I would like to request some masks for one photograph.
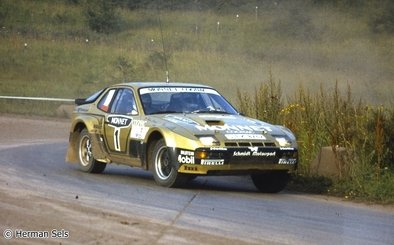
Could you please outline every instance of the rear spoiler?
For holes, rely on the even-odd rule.
[[[103,89],[86,98],[78,98],[74,100],[75,104],[79,106],[80,105],[88,104],[92,103],[102,94],[105,89]]]
[[[91,103],[91,101],[86,101],[86,98],[76,98],[78,99],[74,99],[76,100],[74,101],[76,105],[81,105]]]

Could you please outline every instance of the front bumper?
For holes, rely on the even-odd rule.
[[[210,148],[199,148],[194,151],[179,149],[175,149],[175,160],[179,165],[178,172],[182,173],[206,175],[214,175],[219,174],[224,175],[243,174],[258,173],[256,172],[275,170],[289,171],[291,172],[296,170],[298,162],[298,152],[296,148],[264,147],[237,147],[233,148],[221,147],[212,147]]]

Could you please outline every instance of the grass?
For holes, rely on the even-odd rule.
[[[85,13],[85,0],[73,5],[70,1],[54,1],[2,0],[0,4],[0,81],[0,95],[30,96],[72,98],[82,97],[110,84],[126,81],[165,81],[165,68],[163,56],[163,43],[166,53],[171,81],[198,82],[214,86],[244,113],[272,122],[286,125],[295,132],[300,142],[301,163],[293,187],[344,196],[393,203],[393,142],[389,140],[393,133],[394,124],[393,111],[394,71],[391,66],[394,62],[393,33],[377,32],[371,27],[374,16],[383,16],[382,4],[367,3],[364,8],[314,4],[310,1],[282,1],[276,5],[269,2],[262,2],[257,15],[254,4],[245,4],[239,8],[227,8],[222,11],[173,10],[142,9],[131,11],[125,8],[116,8],[120,23],[119,30],[108,34],[97,33],[89,28]],[[309,164],[316,156],[321,146],[344,146],[347,150],[347,167],[341,170],[338,180],[327,181],[310,173]],[[58,103],[52,103],[0,100],[0,112],[7,112],[53,116]],[[315,189],[308,187],[308,183],[321,187]]]
[[[153,63],[149,58],[153,54],[162,51],[158,14],[162,22],[164,43],[169,59],[170,78],[177,81],[196,81],[216,86],[228,97],[234,97],[236,91],[225,89],[247,83],[243,88],[252,91],[271,71],[286,85],[283,90],[286,96],[298,88],[299,84],[318,90],[320,83],[333,87],[336,80],[343,89],[350,83],[354,94],[362,96],[373,103],[384,103],[391,102],[392,79],[393,75],[392,66],[394,62],[392,46],[393,37],[385,35],[372,35],[368,24],[367,13],[353,16],[349,13],[333,9],[320,9],[307,2],[295,5],[290,3],[279,8],[271,5],[260,8],[257,21],[254,8],[239,10],[239,19],[235,16],[236,9],[229,14],[210,11],[169,11],[145,10],[130,11],[126,9],[117,9],[122,19],[122,31],[107,35],[93,32],[88,28],[83,4],[76,5],[61,1],[9,1],[5,0],[0,8],[7,9],[7,16],[0,22],[3,27],[0,33],[1,55],[8,58],[0,60],[0,80],[2,84],[1,94],[18,94],[23,93],[18,87],[7,84],[18,80],[27,82],[40,80],[52,84],[67,84],[69,89],[60,91],[71,97],[85,96],[91,90],[106,84],[126,80],[165,80],[164,67]],[[36,86],[36,91],[31,91],[31,96],[43,96],[41,91],[51,91],[55,86]],[[122,59],[132,67],[125,73],[116,62]]]
[[[391,105],[387,107],[381,106],[371,107],[353,97],[350,86],[344,93],[336,85],[333,90],[326,90],[322,85],[319,93],[313,93],[301,86],[293,96],[283,99],[281,87],[281,83],[276,81],[272,75],[266,82],[262,83],[260,87],[253,93],[238,91],[238,101],[239,107],[246,115],[285,126],[292,130],[297,137],[300,162],[297,173],[290,185],[289,189],[317,193],[323,193],[340,196],[347,199],[364,200],[383,203],[394,203],[394,150],[393,146],[394,132],[394,109]],[[310,164],[317,157],[320,150],[323,146],[330,146],[339,162],[336,175],[330,178],[319,177],[312,170]]]

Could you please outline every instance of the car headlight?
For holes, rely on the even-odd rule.
[[[199,137],[199,139],[202,144],[206,146],[210,146],[219,145],[219,141],[214,137],[210,136],[201,136],[203,137]]]
[[[292,143],[288,138],[284,137],[276,137],[275,139],[279,144],[282,147],[288,147],[292,145]]]

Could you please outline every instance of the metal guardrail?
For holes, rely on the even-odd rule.
[[[46,101],[50,101],[67,102],[72,102],[76,101],[73,99],[61,98],[57,98],[39,97],[31,97],[13,96],[0,96],[0,99],[8,99],[25,100],[31,100]]]

